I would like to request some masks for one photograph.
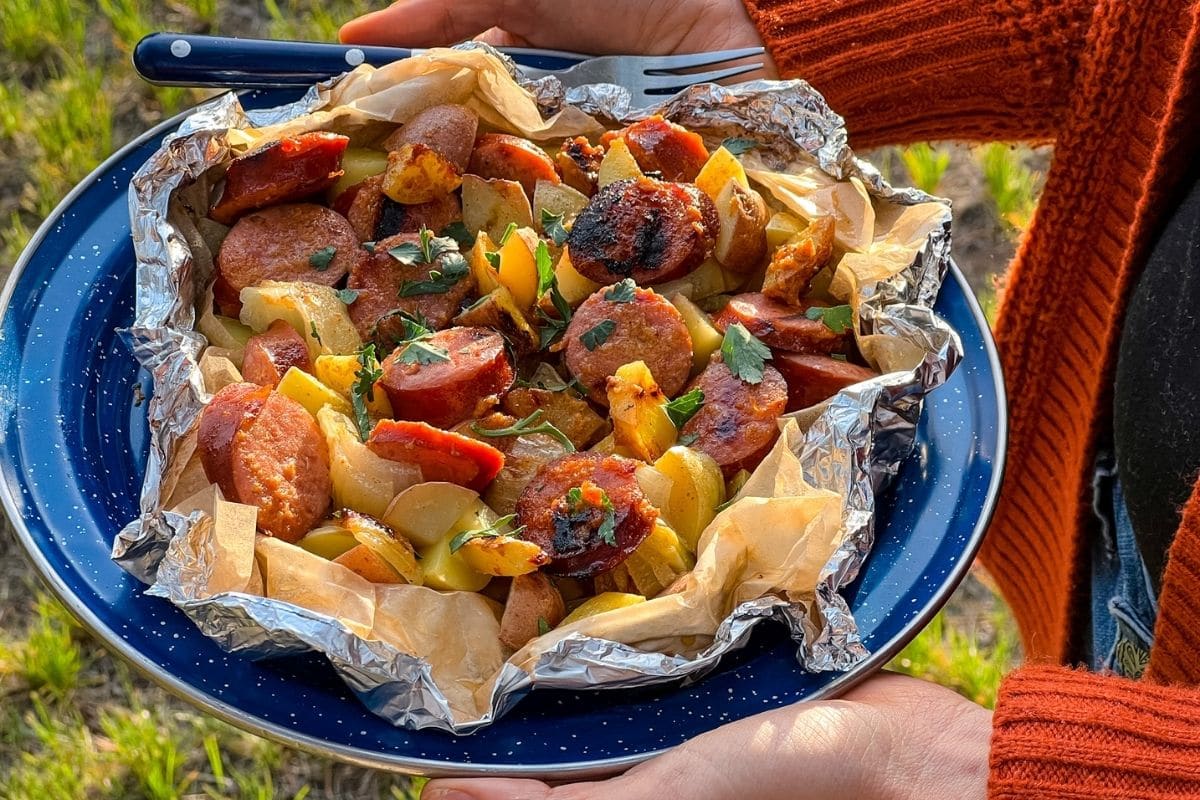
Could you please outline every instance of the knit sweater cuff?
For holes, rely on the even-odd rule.
[[[844,116],[856,144],[868,146],[922,138],[1043,139],[1053,137],[1070,93],[1070,87],[1096,0],[1050,0],[1031,4],[1004,0],[742,0],[783,76],[804,78],[825,94],[832,107]]]
[[[1200,692],[1193,689],[1165,688],[1058,667],[1026,667],[1011,674],[1003,683],[994,717],[989,788],[989,800],[1125,800],[1132,797],[1160,800],[1200,796],[1200,742],[1195,715]]]

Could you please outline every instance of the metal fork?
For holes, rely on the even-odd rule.
[[[385,47],[359,46],[309,42],[244,39],[155,32],[141,40],[133,53],[134,66],[145,80],[160,85],[193,86],[228,88],[269,88],[310,85],[364,63],[380,66],[424,51]],[[521,48],[502,48],[530,78],[553,74],[569,87],[592,83],[613,83],[629,88],[635,105],[649,106],[688,86],[738,77],[762,68],[762,60],[750,60],[764,53],[763,47],[674,56],[607,56],[592,58],[581,54]],[[695,71],[732,62],[739,62],[725,68]]]

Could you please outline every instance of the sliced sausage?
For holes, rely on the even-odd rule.
[[[532,200],[537,181],[544,180],[557,184],[562,182],[552,160],[541,148],[524,138],[500,133],[488,133],[481,136],[476,140],[467,171],[486,179],[497,178],[519,182],[528,196]]]
[[[616,138],[624,139],[636,161],[643,170],[649,172],[659,172],[666,181],[693,181],[710,156],[702,138],[697,134],[666,120],[660,115],[655,115],[618,131],[605,133],[601,141],[606,145]]]
[[[419,466],[424,481],[447,481],[481,492],[499,474],[505,463],[505,454],[485,442],[450,431],[442,430],[423,422],[403,420],[380,420],[373,429],[367,443],[369,449],[382,458]]]
[[[418,233],[423,227],[439,235],[449,224],[462,219],[462,209],[458,194],[449,193],[424,203],[409,205],[397,203],[384,195],[374,231],[374,238],[378,240],[404,233]]]
[[[368,178],[344,191],[334,202],[333,209],[346,217],[360,242],[376,241],[375,231],[380,218],[385,198],[382,191],[383,175],[376,175]]]
[[[220,247],[216,261],[217,273],[213,287],[215,301],[223,314],[236,317],[241,309],[240,290],[268,280],[309,282],[327,286],[338,284],[359,259],[359,240],[347,220],[329,208],[313,204],[292,204],[271,207],[245,215],[230,230]],[[327,248],[332,248],[332,257],[327,259]]]
[[[695,438],[691,446],[711,456],[720,465],[727,480],[742,469],[753,470],[770,449],[779,434],[778,417],[784,413],[788,397],[788,387],[779,371],[769,364],[764,365],[762,382],[752,385],[735,376],[721,360],[719,354],[714,354],[713,359],[691,386],[703,391],[705,399],[701,409],[683,426],[681,439]]]
[[[555,161],[562,176],[563,182],[584,194],[590,196],[596,192],[599,168],[605,153],[604,148],[591,144],[586,137],[578,136],[564,141],[555,157]]]
[[[197,444],[205,474],[209,481],[218,485],[227,501],[236,501],[237,497],[232,476],[232,455],[234,438],[241,427],[254,419],[271,393],[271,388],[250,383],[234,383],[226,386],[216,393],[202,411],[198,427]]]
[[[804,231],[777,248],[772,256],[764,278],[762,294],[786,304],[797,304],[810,290],[812,281],[816,274],[827,265],[832,255],[835,230],[835,222],[832,216],[815,218]]]
[[[554,574],[572,577],[589,577],[617,566],[650,534],[659,513],[646,499],[635,476],[637,462],[622,457],[592,453],[571,453],[543,465],[520,495],[516,507],[517,523],[525,526],[524,538],[540,546],[552,559],[546,570]]]
[[[809,319],[805,313],[812,307],[826,307],[824,303],[805,302],[797,306],[790,306],[759,293],[747,293],[734,296],[714,317],[714,325],[723,333],[732,323],[739,322],[751,333],[770,347],[792,352],[829,354],[849,352],[853,346],[853,332],[849,329],[841,333],[835,333],[820,319]]]
[[[483,401],[506,390],[513,381],[513,370],[506,353],[503,337],[485,328],[453,327],[436,333],[419,344],[444,354],[449,359],[422,364],[407,358],[408,346],[397,348],[382,364],[383,376],[379,383],[387,395],[397,419],[419,420],[446,429],[476,415]]]
[[[331,500],[331,484],[328,453],[324,439],[314,417],[299,403],[281,394],[271,393],[255,416],[242,424],[234,438],[232,450],[232,477],[237,502],[258,507],[257,525],[265,534],[295,543],[324,518]]]
[[[685,322],[676,307],[665,298],[649,289],[634,288],[631,300],[623,302],[612,299],[621,297],[620,290],[625,284],[599,289],[580,305],[568,326],[563,339],[566,343],[565,362],[569,371],[586,388],[591,399],[602,405],[607,405],[606,382],[622,365],[640,360],[644,361],[665,395],[675,396],[687,382],[692,363],[692,341]]]
[[[549,577],[538,571],[514,577],[506,601],[500,628],[500,642],[509,648],[516,651],[541,634],[543,625],[554,628],[566,617],[565,603],[559,590]]]
[[[586,277],[601,284],[609,284],[630,276],[640,285],[649,285],[679,278],[696,268],[704,259],[715,237],[717,221],[715,208],[706,195],[681,184],[672,184],[643,177],[613,182],[599,191],[576,218],[567,240],[573,266]]]
[[[771,362],[782,375],[788,386],[787,412],[809,407],[830,398],[843,388],[877,376],[877,373],[866,367],[818,354],[806,354],[775,351]]]
[[[403,144],[422,144],[436,151],[456,166],[460,173],[466,171],[474,146],[478,125],[478,116],[470,109],[460,105],[445,104],[430,107],[418,113],[383,142],[383,148],[389,151],[398,150]]]
[[[274,320],[265,332],[250,337],[245,346],[241,373],[245,380],[263,386],[275,387],[291,366],[307,372],[312,372],[312,364],[306,341],[290,325],[282,320]]]
[[[358,293],[357,299],[348,308],[350,317],[363,339],[372,339],[375,335],[375,326],[389,314],[398,311],[424,319],[433,329],[443,328],[456,316],[462,303],[474,291],[475,283],[468,269],[457,279],[443,281],[446,291],[400,296],[401,287],[407,282],[429,281],[431,271],[439,271],[446,279],[449,255],[442,255],[435,264],[403,264],[388,251],[402,243],[419,243],[419,235],[403,234],[378,241],[371,252],[358,259],[352,268],[347,286]],[[384,350],[389,351],[396,344],[393,340]]]
[[[330,187],[342,173],[341,160],[349,141],[348,137],[317,131],[283,138],[233,160],[226,173],[222,194],[210,213],[211,219],[229,226],[245,212],[267,206],[301,200]]]

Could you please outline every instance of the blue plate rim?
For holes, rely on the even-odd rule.
[[[240,709],[190,685],[152,663],[104,623],[74,595],[42,553],[35,538],[25,524],[9,481],[0,479],[0,500],[27,558],[54,595],[93,636],[165,691],[237,728],[322,757],[331,757],[357,766],[413,775],[548,777],[558,780],[593,778],[618,773],[666,752],[667,748],[614,758],[547,765],[485,765],[406,757],[332,743],[247,714]],[[981,510],[961,558],[954,564],[928,603],[891,638],[850,671],[838,677],[800,701],[809,702],[837,697],[867,679],[899,652],[932,620],[969,571],[994,513],[1006,469],[1008,433],[1007,397],[1002,367],[988,321],[956,263],[951,258],[949,276],[961,285],[970,311],[981,330],[983,343],[994,378],[993,387],[999,412],[993,470]],[[114,152],[74,187],[38,227],[14,265],[0,295],[0,321],[2,325],[20,277],[42,243],[82,192],[123,158],[149,140],[173,128],[196,110],[194,106],[152,127]]]

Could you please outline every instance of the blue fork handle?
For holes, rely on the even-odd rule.
[[[309,85],[347,71],[362,63],[381,66],[412,55],[414,51],[402,48],[295,41],[264,40],[168,33],[153,33],[143,38],[135,47],[133,61],[136,70],[148,82],[159,85],[235,88],[270,88]],[[559,70],[568,68],[587,57],[566,52],[512,48],[501,48],[519,64],[539,70]]]

